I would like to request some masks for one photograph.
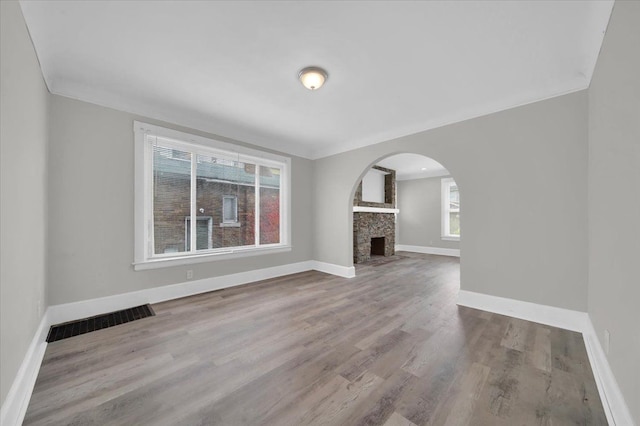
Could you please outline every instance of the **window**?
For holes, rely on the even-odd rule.
[[[223,223],[227,224],[232,223],[238,223],[237,204],[237,196],[223,196]]]
[[[136,241],[134,266],[136,270],[289,250],[289,177],[290,159],[279,156],[151,125],[134,122],[136,145]]]
[[[451,178],[444,178],[442,181],[442,240],[460,240],[460,197],[458,187],[455,181]]]

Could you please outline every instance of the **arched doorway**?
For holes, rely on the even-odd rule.
[[[461,225],[460,190],[454,176],[439,162],[422,154],[402,153],[386,156],[377,160],[362,171],[351,192],[351,202],[353,206],[351,247],[353,262],[357,269],[367,265],[379,265],[408,257],[429,259],[434,265],[455,265],[456,287],[459,287],[459,268]],[[440,259],[432,256],[449,256],[457,259]]]

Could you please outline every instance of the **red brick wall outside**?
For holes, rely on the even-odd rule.
[[[197,217],[212,217],[212,229],[211,248],[219,248],[255,244],[255,190],[253,186],[248,186],[197,179]],[[190,184],[188,176],[170,173],[162,173],[155,177],[154,198],[154,222],[155,254],[161,254],[167,252],[185,252],[185,218],[190,216]],[[279,189],[262,187],[261,192],[261,244],[279,242]],[[240,226],[220,226],[223,222],[222,204],[224,195],[238,196],[238,222]]]
[[[279,243],[280,231],[280,211],[279,207],[280,203],[279,190],[271,188],[260,188],[261,193],[260,208],[260,244],[270,244]]]

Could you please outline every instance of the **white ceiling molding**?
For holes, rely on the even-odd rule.
[[[307,158],[318,158],[587,88],[592,75],[614,1],[597,1],[357,2],[192,2],[131,1],[124,2],[102,1],[21,1],[21,5],[50,92],[204,131]],[[297,71],[309,65],[324,67],[331,77],[319,91],[308,91],[299,83]]]
[[[449,116],[426,121],[412,128],[396,129],[385,132],[375,137],[359,140],[343,141],[342,143],[330,144],[313,150],[310,159],[317,159],[341,153],[414,134],[467,120],[484,116],[522,106],[587,89],[590,86],[580,80],[575,88],[544,97],[538,98],[533,97],[529,100],[520,102],[507,100],[501,103],[480,105],[475,108],[461,108],[459,112],[453,113]]]

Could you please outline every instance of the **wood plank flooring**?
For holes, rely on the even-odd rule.
[[[317,272],[308,272],[154,305],[156,316],[49,344],[24,423],[28,425],[380,425],[607,425],[581,334],[455,305],[459,282],[459,264],[456,258],[400,252],[392,258],[377,259],[357,267],[357,278],[345,279]]]

